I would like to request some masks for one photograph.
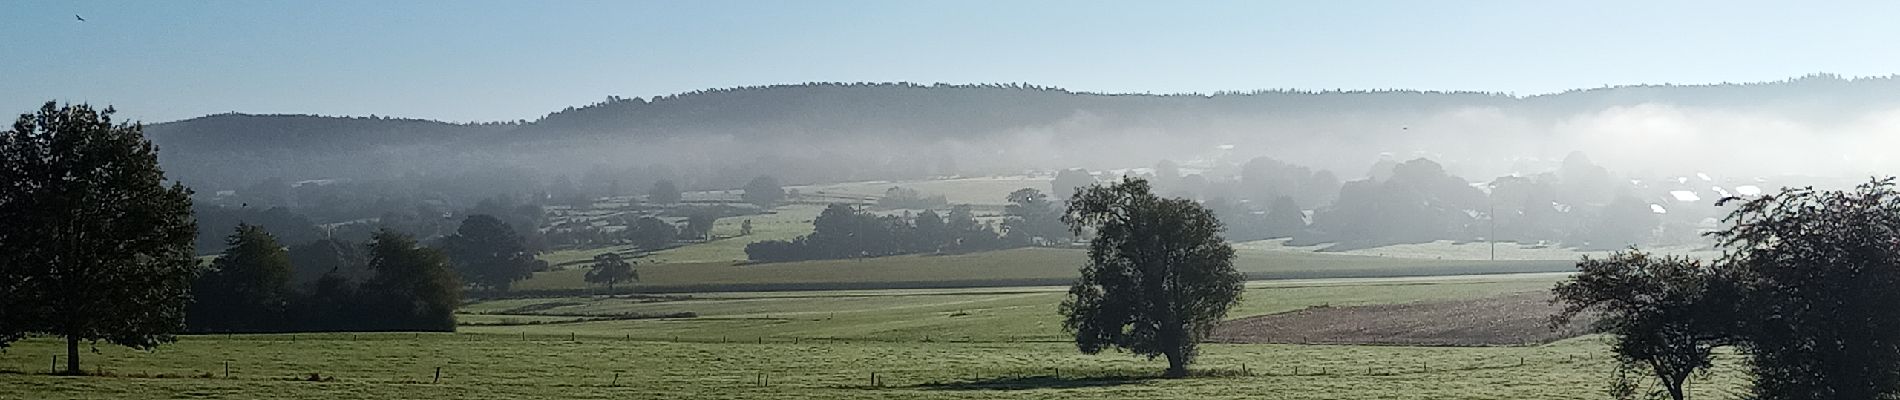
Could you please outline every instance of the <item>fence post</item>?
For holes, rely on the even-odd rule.
[[[228,379],[229,377],[230,379],[230,362],[225,360],[224,365],[224,377]]]
[[[441,375],[441,367],[439,366],[435,368],[434,376],[432,384],[439,383]]]
[[[52,358],[51,369],[51,373],[56,374],[59,372],[58,368],[58,362],[59,356],[55,354]]]

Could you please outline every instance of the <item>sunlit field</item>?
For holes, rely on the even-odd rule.
[[[1540,346],[1455,348],[1241,344],[1207,344],[1196,368],[1200,376],[1181,380],[1155,379],[1166,363],[1121,354],[1081,355],[1062,339],[1055,310],[1060,288],[1028,287],[1003,289],[884,290],[780,293],[717,293],[672,297],[586,297],[475,302],[462,309],[463,323],[512,323],[463,327],[455,334],[361,333],[189,336],[150,353],[104,345],[82,357],[88,370],[105,376],[65,377],[45,375],[62,344],[44,337],[23,341],[0,357],[0,385],[6,398],[442,398],[547,399],[715,397],[741,399],[838,398],[1042,399],[1047,398],[1174,398],[1601,399],[1611,369],[1600,337],[1583,337]],[[1252,284],[1232,318],[1311,307],[1410,302],[1477,297],[1548,289],[1555,275],[1514,277],[1293,281]],[[1734,392],[1741,385],[1732,362],[1728,357],[1709,382],[1694,385],[1697,395]],[[698,314],[693,318],[571,322],[577,318],[685,311]]]

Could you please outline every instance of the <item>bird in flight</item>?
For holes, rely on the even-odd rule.
[[[83,22],[88,21],[76,13],[74,16],[78,21]]]

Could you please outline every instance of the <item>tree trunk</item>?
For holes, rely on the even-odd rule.
[[[79,338],[75,335],[69,335],[67,338],[67,367],[66,374],[73,375],[81,375],[79,355]]]
[[[1669,374],[1673,376],[1664,376],[1663,383],[1669,395],[1672,400],[1685,400],[1687,395],[1684,389],[1685,385],[1689,378],[1690,371],[1681,372],[1672,374]]]
[[[1169,367],[1164,376],[1171,378],[1185,377],[1188,373],[1186,366],[1185,355],[1179,346],[1174,346],[1165,351],[1164,354],[1169,363]]]

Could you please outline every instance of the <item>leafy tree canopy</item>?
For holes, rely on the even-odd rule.
[[[32,332],[60,336],[67,340],[67,369],[78,373],[80,341],[102,341],[146,350],[173,340],[173,333],[182,329],[192,281],[201,271],[192,246],[196,228],[191,212],[190,190],[175,182],[167,186],[157,158],[157,148],[144,138],[140,125],[113,122],[114,109],[96,110],[86,105],[61,106],[49,101],[35,113],[21,115],[8,131],[0,132],[0,222],[0,284],[0,347]]]
[[[1209,335],[1228,309],[1239,301],[1244,277],[1233,268],[1234,249],[1220,236],[1222,225],[1212,212],[1190,200],[1161,198],[1153,194],[1146,180],[1128,179],[1110,186],[1088,186],[1071,199],[1064,219],[1078,235],[1084,228],[1097,231],[1090,243],[1089,259],[1059,310],[1065,316],[1064,329],[1073,334],[1080,351],[1092,354],[1113,346],[1152,358],[1160,355],[1169,361],[1168,376],[1183,376],[1195,356],[1198,343]]]

